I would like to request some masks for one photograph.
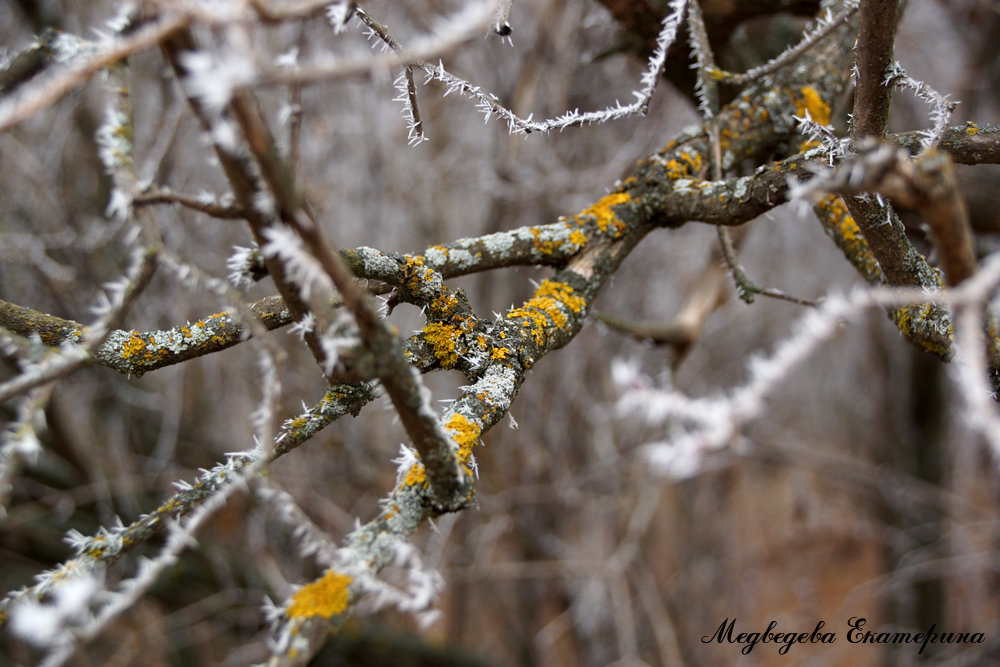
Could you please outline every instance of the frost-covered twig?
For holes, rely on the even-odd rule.
[[[264,501],[269,511],[277,516],[291,531],[300,544],[300,554],[304,557],[314,558],[327,569],[338,563],[337,547],[332,537],[326,533],[310,519],[291,495],[270,479],[261,478],[256,481],[256,494]]]
[[[408,65],[394,82],[394,86],[400,94],[392,101],[403,102],[403,117],[406,122],[408,134],[407,138],[409,146],[414,146],[426,140],[420,115],[413,75],[413,67]]]
[[[817,144],[827,158],[828,164],[832,167],[835,163],[846,156],[850,139],[838,137],[831,126],[818,122],[813,118],[806,108],[803,116],[796,116],[795,120],[798,125],[798,130],[807,137],[808,144]]]
[[[955,316],[956,330],[955,342],[957,350],[952,366],[951,373],[954,383],[967,407],[961,414],[963,419],[986,440],[996,462],[1000,466],[1000,417],[998,413],[997,392],[988,381],[991,372],[987,354],[988,345],[984,334],[984,309],[982,303],[973,301],[958,308]],[[996,258],[984,272],[994,272],[999,263]]]
[[[697,75],[695,89],[695,94],[698,101],[698,107],[705,121],[710,122],[718,112],[719,102],[717,84],[709,74],[717,69],[705,25],[701,8],[698,0],[691,0],[688,4],[688,23],[689,41],[694,58],[692,66],[696,71]],[[719,180],[720,176],[715,174],[713,180]]]
[[[509,131],[515,133],[548,132],[586,124],[607,122],[646,112],[664,65],[668,48],[675,40],[688,0],[671,0],[671,12],[665,17],[655,50],[650,58],[648,68],[641,78],[642,87],[633,93],[635,101],[627,105],[619,103],[601,110],[584,112],[578,110],[568,111],[561,116],[541,121],[533,121],[531,115],[523,119],[501,104],[496,96],[446,70],[441,62],[434,66],[421,59],[410,60],[414,65],[418,66],[426,73],[428,81],[435,80],[445,85],[445,96],[456,92],[474,101],[478,110],[483,113],[487,122],[493,117],[507,122]],[[359,11],[359,15],[364,19],[367,15]]]
[[[622,393],[618,406],[623,412],[640,414],[649,424],[669,424],[672,430],[664,440],[649,444],[644,455],[666,475],[675,478],[685,478],[696,474],[706,466],[712,454],[736,447],[741,428],[764,414],[767,398],[824,343],[832,337],[844,321],[854,320],[872,308],[894,308],[927,301],[929,295],[921,290],[876,288],[857,290],[845,296],[830,296],[818,307],[801,317],[793,331],[768,356],[753,358],[749,364],[749,379],[741,387],[707,398],[690,398],[672,389],[656,388],[633,365],[620,361],[613,366],[613,376]],[[935,304],[973,310],[973,317],[964,323],[968,338],[960,343],[960,355],[972,353],[973,357],[958,371],[967,390],[967,400],[986,416],[976,426],[985,432],[993,428],[988,437],[999,456],[995,424],[1000,423],[985,380],[988,374],[983,355],[986,345],[981,335],[982,319],[974,313],[1000,285],[1000,261],[994,261],[975,276],[951,291],[933,295]],[[972,383],[972,374],[979,378]]]
[[[907,88],[913,91],[917,97],[930,106],[929,116],[934,125],[931,129],[922,131],[921,145],[925,149],[938,144],[941,140],[947,127],[951,115],[958,103],[949,99],[947,95],[942,95],[924,82],[912,79],[897,61],[886,77],[885,86],[893,85],[900,88]]]
[[[712,77],[731,85],[741,86],[753,82],[794,62],[808,51],[815,44],[828,35],[838,26],[849,19],[859,6],[861,0],[849,0],[841,11],[834,15],[829,8],[817,20],[816,25],[806,32],[799,42],[789,47],[776,57],[764,64],[753,68],[742,74],[737,74],[716,70],[709,72]]]
[[[16,418],[0,431],[0,523],[6,518],[7,507],[13,488],[13,480],[21,471],[24,465],[32,464],[41,452],[40,432],[45,426],[45,408],[51,395],[52,384],[33,389],[18,405]]]
[[[192,513],[208,499],[217,496],[222,489],[244,478],[246,466],[265,459],[270,461],[296,448],[343,415],[356,413],[373,398],[373,390],[366,384],[350,386],[331,386],[317,404],[285,422],[270,445],[232,454],[211,469],[203,471],[193,484],[185,481],[175,482],[177,492],[153,511],[138,518],[129,524],[100,529],[97,534],[88,537],[74,530],[67,535],[66,542],[76,551],[76,556],[52,570],[40,574],[32,586],[9,592],[0,602],[0,619],[26,601],[38,601],[69,575],[98,571],[137,546],[143,544],[163,526],[175,519]]]
[[[477,3],[469,5],[454,15],[439,22],[429,35],[414,40],[397,52],[372,56],[343,58],[328,57],[309,63],[299,63],[292,67],[277,67],[261,63],[253,83],[267,84],[300,84],[342,78],[402,67],[436,58],[455,49],[480,34],[491,19],[496,4],[491,0],[483,0]],[[376,24],[363,9],[358,8],[354,11],[359,18],[368,19]],[[377,37],[382,38],[378,33],[371,33]]]
[[[85,364],[107,335],[113,330],[135,298],[147,284],[157,264],[156,254],[141,248],[134,248],[131,257],[131,262],[123,277],[105,285],[105,291],[99,293],[95,311],[99,318],[83,331],[78,332],[79,345],[64,345],[55,353],[13,378],[0,385],[0,402],[68,374]]]
[[[67,65],[41,77],[36,83],[26,84],[15,94],[0,101],[0,132],[5,131],[35,114],[66,95],[77,86],[107,66],[133,53],[153,47],[188,23],[190,19],[187,15],[181,14],[166,17],[142,27],[132,35],[119,41],[108,41],[90,45],[67,57]]]
[[[269,457],[254,453],[240,454],[251,462],[241,469],[230,473],[233,477],[229,482],[207,498],[186,519],[170,523],[166,541],[153,558],[140,558],[138,567],[134,576],[121,582],[117,591],[105,591],[100,611],[78,627],[63,626],[59,635],[52,638],[53,649],[41,664],[45,667],[58,667],[70,659],[77,650],[99,635],[113,620],[133,607],[166,569],[174,565],[182,552],[196,543],[194,537],[201,526],[225,505],[231,495],[237,490],[245,488],[246,481],[266,465]],[[19,610],[15,608],[13,613],[18,614]]]
[[[151,187],[144,190],[133,199],[132,203],[136,206],[145,206],[161,204],[176,204],[205,214],[212,217],[227,220],[240,219],[244,216],[242,210],[232,202],[231,197],[220,201],[214,196],[207,192],[192,196],[174,192],[168,188],[162,187]]]

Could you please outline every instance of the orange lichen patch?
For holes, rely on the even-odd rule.
[[[697,153],[690,153],[682,151],[678,156],[683,163],[684,163],[686,172],[692,175],[697,175],[701,169],[703,162],[701,155]]]
[[[350,597],[349,587],[353,580],[350,576],[342,574],[330,569],[319,579],[303,587],[292,596],[286,609],[287,616],[292,619],[316,617],[331,618],[345,611],[348,605]]]
[[[867,249],[867,244],[856,222],[848,211],[841,197],[834,195],[827,195],[818,202],[816,206],[827,212],[834,219],[840,237],[849,244],[858,243],[863,243]]]
[[[582,231],[578,230],[573,230],[570,235],[570,242],[577,246],[583,247],[587,242],[587,237]]]
[[[855,220],[850,214],[842,198],[835,195],[827,195],[818,201],[815,206],[816,211],[824,228],[847,258],[866,279],[872,282],[881,281],[882,273],[868,244]]]
[[[545,255],[549,255],[557,251],[561,244],[559,242],[552,240],[542,240],[541,237],[542,231],[536,228],[531,228],[530,231],[533,237],[533,245],[536,250]]]
[[[294,437],[301,432],[302,429],[308,425],[309,421],[309,416],[300,416],[286,421],[284,425],[286,430]]]
[[[672,180],[676,180],[689,175],[687,171],[686,166],[674,159],[672,159],[666,163],[667,171],[667,177]]]
[[[599,229],[603,232],[607,232],[614,228],[616,236],[625,230],[626,224],[613,212],[612,207],[630,202],[632,198],[626,193],[612,193],[604,197],[595,204],[579,213],[575,218],[578,224],[582,225],[586,223],[586,216],[594,218]]]
[[[529,333],[537,345],[544,345],[547,327],[564,328],[569,320],[562,309],[563,307],[575,313],[581,312],[587,303],[584,299],[576,295],[572,287],[560,282],[544,280],[536,292],[535,296],[520,308],[512,311],[507,315],[508,319],[526,319]]]
[[[805,116],[807,110],[811,119],[822,125],[829,125],[830,121],[831,111],[829,106],[821,97],[817,90],[809,86],[804,86],[800,90],[802,96],[795,101],[797,116]]]
[[[447,318],[452,316],[459,305],[459,300],[453,293],[442,287],[442,293],[437,297],[431,300],[427,307],[430,312],[441,318]]]
[[[967,127],[966,125],[965,133],[970,136],[974,136],[979,133],[980,129],[975,123],[971,122],[967,122]]]
[[[426,485],[427,483],[426,470],[424,465],[420,463],[414,463],[408,471],[403,481],[403,485],[410,487],[417,485]]]
[[[458,337],[461,333],[458,327],[452,325],[433,322],[427,324],[423,329],[425,339],[431,347],[432,352],[443,368],[448,369],[453,368],[457,362],[459,357],[457,346]]]
[[[703,160],[700,154],[681,151],[676,158],[671,159],[665,163],[667,171],[667,177],[672,180],[699,176],[703,164]]]
[[[478,441],[481,431],[480,427],[475,423],[470,421],[463,415],[459,413],[454,413],[446,423],[445,427],[458,447],[458,459],[463,463],[467,463],[471,456],[471,452],[473,447]]]
[[[536,298],[552,298],[566,306],[575,313],[580,313],[587,303],[582,297],[576,296],[573,288],[564,283],[548,280],[544,280],[536,292]]]
[[[424,264],[424,258],[421,256],[407,256],[402,267],[402,286],[409,291],[416,293],[420,291],[424,286],[431,284],[435,276],[435,271]]]
[[[503,360],[508,356],[509,352],[508,348],[504,347],[495,347],[491,352],[491,358],[494,360]]]
[[[125,343],[120,356],[124,359],[128,359],[144,350],[146,345],[145,341],[137,331],[131,331],[129,339]]]

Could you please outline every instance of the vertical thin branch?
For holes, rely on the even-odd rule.
[[[863,0],[859,12],[859,33],[857,45],[857,78],[851,130],[852,140],[870,136],[881,138],[886,132],[892,88],[886,85],[886,79],[893,63],[893,46],[896,28],[898,0]]]
[[[859,35],[857,45],[856,73],[857,77],[852,119],[851,138],[855,142],[868,137],[880,138],[885,135],[892,90],[886,83],[893,61],[893,45],[897,20],[897,0],[867,0],[861,4],[859,11]],[[846,196],[845,203],[868,243],[889,283],[893,285],[934,287],[934,280],[927,280],[933,273],[906,237],[902,224],[890,206]]]
[[[427,470],[434,501],[439,510],[444,510],[462,485],[461,468],[447,438],[439,428],[435,416],[426,408],[424,387],[415,369],[405,360],[400,342],[377,314],[364,290],[355,282],[353,274],[326,238],[295,185],[293,177],[287,165],[282,161],[273,138],[250,94],[244,91],[237,94],[230,105],[266,181],[275,197],[282,221],[293,229],[322,267],[340,293],[344,303],[354,316],[365,345],[379,363],[378,374]]]

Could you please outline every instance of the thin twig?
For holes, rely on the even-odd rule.
[[[815,44],[828,35],[841,24],[849,19],[858,8],[861,0],[851,0],[844,9],[835,15],[828,14],[824,17],[820,18],[815,29],[806,33],[802,40],[789,48],[767,63],[751,69],[741,74],[732,73],[716,69],[709,74],[723,83],[736,86],[742,86],[758,80],[781,69],[794,62],[806,53]]]
[[[68,67],[44,78],[36,84],[27,86],[11,98],[0,101],[0,132],[4,132],[62,98],[77,86],[107,66],[137,52],[156,46],[189,23],[189,16],[181,14],[168,17],[145,26],[132,35],[118,42],[103,46],[93,55],[73,63]]]

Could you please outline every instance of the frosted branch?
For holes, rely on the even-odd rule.
[[[647,445],[643,454],[667,477],[684,478],[696,475],[709,465],[714,454],[740,451],[740,432],[743,427],[764,415],[768,397],[789,380],[794,372],[834,335],[844,322],[855,321],[867,311],[876,308],[899,308],[915,303],[926,303],[930,295],[921,290],[876,288],[856,290],[845,296],[828,296],[819,307],[801,317],[788,336],[768,355],[752,359],[748,366],[749,378],[742,387],[704,398],[691,398],[671,388],[656,388],[635,366],[619,360],[612,366],[612,376],[621,393],[617,408],[623,413],[637,414],[649,424],[668,425],[670,429],[666,439]],[[966,313],[959,327],[965,338],[956,342],[959,347],[956,377],[970,406],[970,423],[986,436],[996,454],[1000,457],[1000,443],[996,436],[1000,419],[987,382],[986,343],[982,336],[983,322],[977,311],[1000,286],[1000,260],[994,258],[981,272],[952,291],[932,295],[936,306],[951,306]]]
[[[885,85],[891,85],[912,90],[917,97],[930,106],[929,114],[934,127],[922,132],[921,146],[925,149],[937,145],[942,139],[947,128],[951,115],[958,103],[949,99],[947,95],[942,95],[924,82],[912,79],[897,61],[886,78]]]

